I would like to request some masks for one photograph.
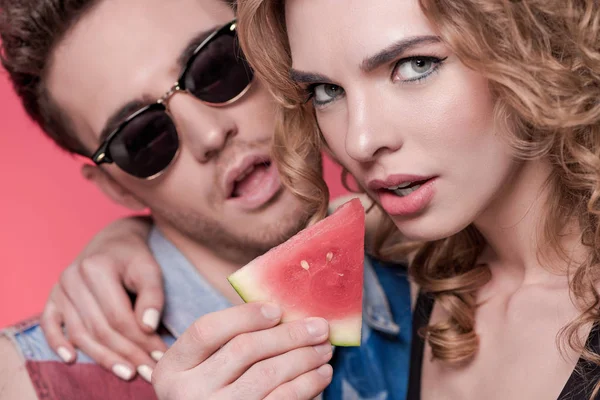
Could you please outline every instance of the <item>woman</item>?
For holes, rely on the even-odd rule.
[[[423,290],[416,307],[415,325],[425,341],[414,340],[410,399],[588,399],[597,396],[600,375],[599,288],[597,269],[600,259],[600,36],[600,9],[597,1],[553,0],[536,1],[418,0],[346,0],[342,6],[335,0],[244,0],[238,6],[242,45],[250,62],[282,105],[275,151],[287,184],[294,187],[303,179],[304,155],[324,144],[389,215],[401,234],[422,244],[411,256],[411,275]]]

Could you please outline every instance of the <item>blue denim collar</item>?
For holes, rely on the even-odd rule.
[[[149,235],[149,246],[162,270],[165,293],[165,305],[162,322],[174,337],[178,337],[197,319],[202,315],[227,308],[231,306],[230,302],[221,294],[208,284],[189,261],[155,226]],[[386,295],[371,264],[371,259],[367,256],[365,260],[363,303],[363,321],[373,329],[389,334],[396,335],[400,329],[394,321]]]
[[[230,307],[230,302],[204,279],[186,257],[166,238],[162,234],[155,226],[149,235],[149,246],[162,270],[165,293],[165,306],[162,319],[163,324],[173,336],[178,337],[197,319],[203,315]]]
[[[370,256],[365,255],[364,260],[364,277],[363,300],[363,321],[373,329],[391,335],[398,335],[400,328],[394,319],[391,311],[387,296],[372,265],[372,260]]]

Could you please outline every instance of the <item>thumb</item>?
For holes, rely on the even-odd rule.
[[[146,257],[142,258],[137,257],[131,270],[127,272],[125,281],[128,289],[137,294],[134,306],[134,312],[138,323],[143,330],[147,332],[154,332],[158,328],[164,305],[164,290],[163,286],[162,271],[156,262],[149,253]]]

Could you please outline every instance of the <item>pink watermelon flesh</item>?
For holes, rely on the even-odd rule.
[[[230,276],[229,281],[245,302],[271,301],[280,305],[283,310],[282,322],[287,322],[308,317],[321,317],[328,320],[330,328],[330,341],[335,346],[359,346],[361,335],[365,216],[363,207],[359,199],[353,199],[336,210],[332,215],[305,229],[287,241],[254,260]]]

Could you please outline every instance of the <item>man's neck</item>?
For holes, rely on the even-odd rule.
[[[202,245],[183,234],[169,224],[156,221],[157,226],[161,232],[190,262],[208,283],[219,292],[233,304],[240,304],[243,302],[227,280],[228,276],[243,266],[242,264],[231,261],[221,257],[212,250],[207,247]]]

